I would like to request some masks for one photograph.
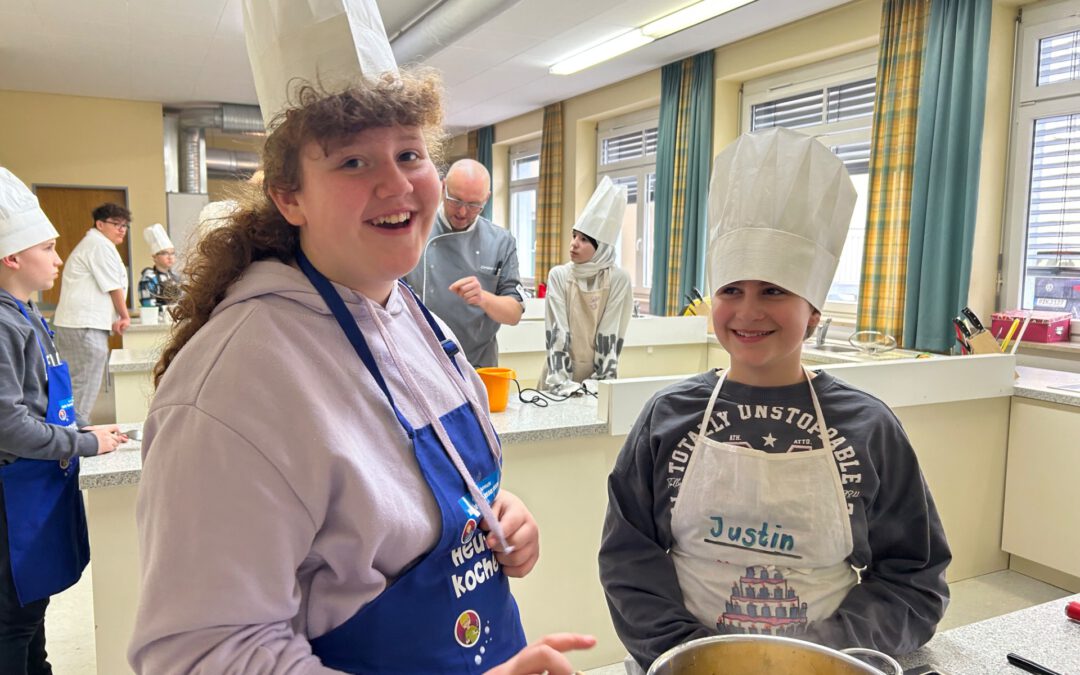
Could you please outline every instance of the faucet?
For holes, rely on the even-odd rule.
[[[815,332],[815,347],[819,348],[823,346],[825,342],[826,335],[830,326],[832,319],[831,317],[824,317],[819,323]]]

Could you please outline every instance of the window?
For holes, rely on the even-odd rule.
[[[511,146],[509,159],[510,171],[509,201],[510,205],[510,230],[517,243],[520,276],[524,284],[533,286],[535,282],[536,212],[539,181],[540,141],[538,140]]]
[[[848,170],[857,193],[857,198],[849,231],[824,310],[829,313],[853,315],[856,311],[862,268],[863,246],[865,238],[873,107],[876,90],[876,52],[866,51],[748,82],[744,85],[743,132],[779,126],[795,129],[817,138],[841,158]]]
[[[655,169],[659,108],[652,108],[605,121],[598,126],[597,141],[597,184],[606,175],[616,184],[626,186],[628,203],[616,251],[616,263],[630,275],[636,299],[647,307],[652,272],[653,231],[656,173]]]
[[[1024,9],[1014,80],[1015,99],[1012,155],[1015,159],[1010,169],[1007,212],[1001,270],[999,303],[1002,307],[1071,312],[1074,321],[1080,320],[1080,17],[1068,16],[1061,5],[1045,4]]]

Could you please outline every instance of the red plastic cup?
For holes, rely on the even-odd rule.
[[[1080,623],[1080,602],[1073,601],[1068,603],[1066,606],[1066,615],[1072,622]]]
[[[540,282],[537,286],[537,298],[546,298],[546,284]]]

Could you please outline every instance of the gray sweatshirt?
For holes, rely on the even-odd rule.
[[[32,320],[27,321],[20,311],[15,300],[7,292],[0,292],[0,465],[9,463],[18,458],[49,460],[69,459],[75,456],[91,456],[97,453],[98,445],[93,433],[47,424],[45,420],[48,404],[48,390],[45,364],[38,339],[52,357],[56,359],[56,349],[47,331],[40,321],[40,315],[33,302],[26,304]],[[84,426],[85,420],[78,420],[79,426]]]
[[[834,614],[809,626],[804,638],[833,647],[870,647],[893,655],[912,651],[929,640],[948,603],[948,589],[944,577],[951,555],[940,520],[912,448],[897,418],[884,403],[823,371],[812,381],[828,425],[837,430],[834,453],[848,501],[854,547],[849,562],[856,567],[866,566],[861,583],[853,587]],[[599,558],[601,577],[616,630],[632,656],[645,669],[660,653],[689,640],[717,634],[716,627],[702,625],[685,606],[669,550],[673,544],[670,516],[701,420],[718,376],[713,370],[663,389],[645,406],[620,453],[609,481],[609,502]],[[726,381],[714,408],[715,440],[779,452],[813,443],[814,409],[805,382],[785,387],[762,388]]]

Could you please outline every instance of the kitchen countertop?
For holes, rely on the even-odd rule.
[[[941,675],[1020,675],[1024,672],[1006,661],[1007,653],[1015,653],[1064,675],[1080,675],[1080,625],[1067,620],[1064,613],[1066,603],[1080,600],[1079,594],[939,633],[921,649],[898,659],[904,669],[927,665],[937,666]],[[626,671],[621,663],[586,671],[585,675],[623,675]]]
[[[160,355],[159,350],[113,349],[110,354],[108,366],[109,373],[150,371],[158,360]]]
[[[1016,371],[1019,375],[1014,388],[1014,396],[1023,398],[1034,399],[1060,404],[1080,407],[1080,391],[1070,391],[1051,388],[1051,385],[1080,384],[1080,374],[1071,372],[1019,366]]]
[[[904,668],[931,663],[940,668],[943,675],[995,675],[1020,674],[1025,672],[1009,664],[1005,655],[1011,651],[1063,675],[1080,673],[1080,625],[1067,620],[1064,610],[1069,601],[1080,601],[1079,594],[940,633],[922,648],[899,659]]]
[[[144,324],[133,318],[132,322],[126,332],[144,333],[145,332],[158,332],[171,330],[173,326],[172,322],[166,323],[159,320],[159,322],[152,324]]]
[[[603,435],[608,433],[609,424],[598,419],[597,398],[587,397],[559,403],[551,403],[545,409],[512,400],[505,411],[491,414],[494,427],[504,447],[512,444],[578,437]],[[137,484],[141,471],[141,441],[128,441],[113,452],[102,456],[82,458],[80,465],[80,488],[87,489]],[[141,431],[142,423],[120,425],[123,431],[134,429]],[[115,371],[110,364],[111,373]]]

